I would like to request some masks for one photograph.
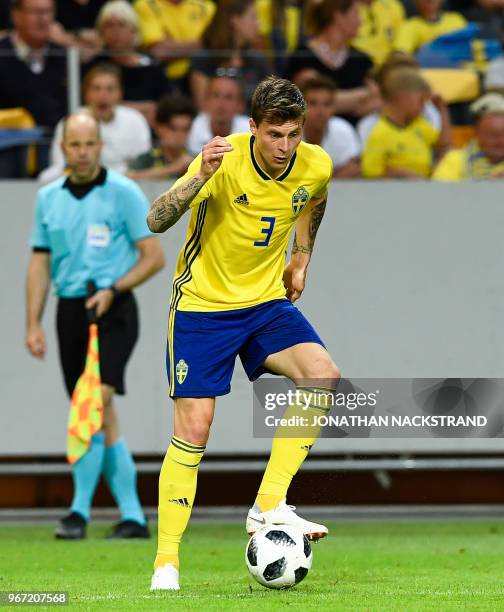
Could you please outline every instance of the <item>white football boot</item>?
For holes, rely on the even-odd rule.
[[[265,512],[262,512],[255,506],[249,510],[246,522],[246,530],[251,537],[258,529],[268,525],[289,525],[300,529],[310,541],[317,541],[328,534],[328,529],[324,526],[304,519],[300,517],[294,512],[296,506],[287,505],[284,499],[276,508]]]
[[[150,590],[152,591],[165,590],[180,590],[179,583],[179,571],[173,564],[169,563],[156,569],[152,578]]]

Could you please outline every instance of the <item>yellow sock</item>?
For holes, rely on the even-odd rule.
[[[174,436],[165,457],[159,479],[158,536],[158,549],[154,567],[159,567],[168,563],[173,563],[178,569],[179,565],[178,555],[181,539],[189,520],[196,492],[198,466],[203,456],[205,447],[192,444]]]
[[[168,554],[161,554],[157,553],[154,564],[154,568],[161,567],[167,564],[173,564],[178,570],[179,566],[179,558],[178,553],[170,555]]]
[[[285,496],[279,495],[273,495],[261,493],[258,492],[255,502],[261,512],[265,512],[277,507],[280,502],[285,498]]]
[[[264,474],[255,502],[262,513],[275,508],[287,495],[287,491],[294,476],[298,471],[312,446],[320,434],[320,425],[311,425],[313,417],[326,414],[331,407],[332,389],[297,387],[299,401],[290,405],[284,413],[283,418],[298,417],[308,420],[309,425],[279,426],[276,430],[269,461]]]

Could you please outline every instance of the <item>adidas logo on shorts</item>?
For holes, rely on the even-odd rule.
[[[234,199],[234,203],[243,205],[248,206],[249,204],[248,198],[246,193],[243,193]]]

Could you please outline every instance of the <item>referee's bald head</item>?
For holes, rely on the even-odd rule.
[[[89,112],[78,112],[67,117],[64,123],[61,146],[65,157],[71,183],[84,183],[93,180],[99,172],[102,146],[99,125],[95,118]]]
[[[73,127],[93,130],[97,140],[101,142],[101,135],[99,122],[95,118],[90,112],[83,110],[71,114],[66,117],[63,124],[62,143],[67,140],[68,133],[70,133]]]

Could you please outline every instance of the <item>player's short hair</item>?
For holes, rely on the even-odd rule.
[[[257,126],[264,120],[277,125],[282,124],[288,121],[299,120],[304,120],[306,109],[305,101],[301,92],[295,84],[288,80],[274,76],[270,76],[263,80],[256,88],[251,101],[251,116]]]
[[[335,12],[346,13],[353,5],[358,0],[308,0],[305,15],[305,26],[307,33],[314,35],[318,34],[326,28],[331,22]]]
[[[156,107],[155,119],[156,123],[164,125],[168,124],[174,116],[181,115],[190,116],[191,120],[195,117],[196,113],[195,109],[190,99],[184,96],[178,95],[166,95],[159,100]]]
[[[104,74],[112,76],[117,80],[118,84],[121,89],[123,88],[122,82],[122,78],[121,69],[116,65],[109,62],[104,62],[96,65],[91,68],[86,74],[83,81],[82,86],[82,91],[85,93],[90,86],[94,78]]]
[[[337,90],[336,84],[332,79],[326,76],[321,75],[309,79],[304,82],[300,89],[305,99],[309,93],[313,91],[318,91],[322,90],[334,94]]]
[[[383,81],[381,85],[382,94],[385,100],[389,100],[399,93],[408,92],[419,92],[430,93],[430,87],[426,80],[420,74],[416,69],[405,67],[398,67],[390,72]]]

